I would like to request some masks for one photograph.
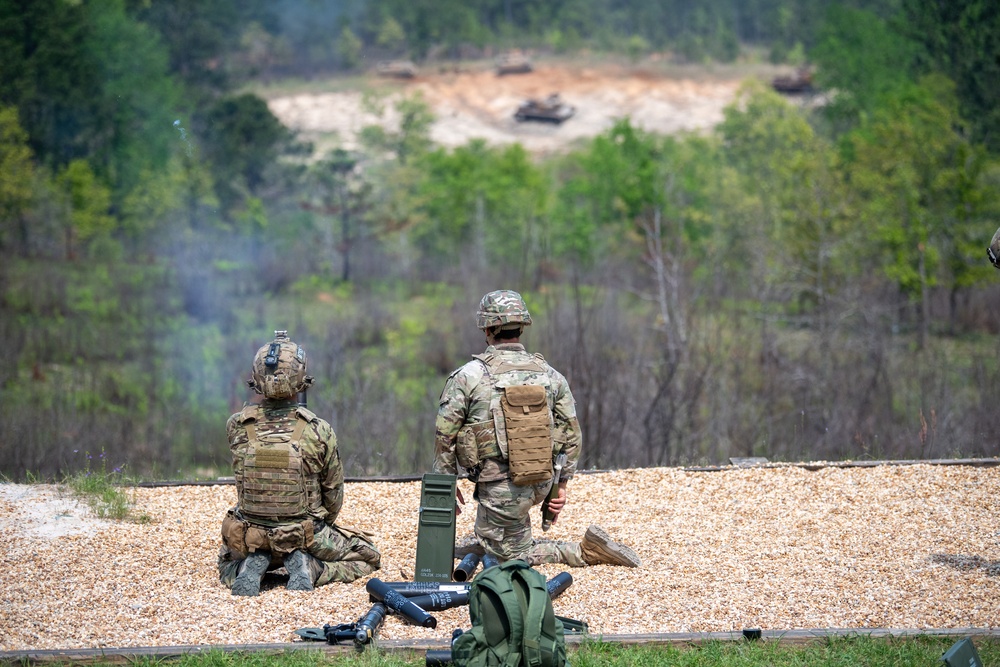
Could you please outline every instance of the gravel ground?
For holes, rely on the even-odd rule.
[[[575,583],[555,602],[556,614],[588,621],[592,633],[613,634],[827,628],[996,628],[1000,614],[1000,468],[920,465],[810,470],[791,466],[704,472],[659,468],[580,475],[571,483],[568,508],[545,537],[577,541],[591,522],[633,547],[644,560],[639,570],[604,566],[570,570]],[[363,581],[304,592],[286,591],[278,577],[266,579],[261,596],[236,598],[217,581],[216,562],[221,517],[236,498],[233,486],[193,486],[134,489],[137,509],[153,518],[149,525],[101,522],[56,487],[0,484],[0,528],[4,537],[3,578],[0,584],[0,651],[284,642],[295,640],[295,628],[356,621],[370,606]],[[413,573],[420,483],[348,483],[342,524],[372,529],[383,555],[382,580],[399,581]],[[380,631],[383,639],[446,638],[455,627],[468,627],[467,607],[435,613],[438,629],[414,628],[391,616]],[[458,536],[471,532],[472,510],[459,515]],[[567,568],[547,564],[539,568],[548,578]],[[468,499],[472,488],[464,480],[460,485]]]

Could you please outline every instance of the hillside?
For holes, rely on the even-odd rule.
[[[911,465],[809,470],[791,466],[700,472],[671,468],[639,469],[581,475],[571,483],[566,514],[545,537],[576,541],[592,522],[634,547],[644,561],[639,570],[603,566],[570,570],[575,582],[555,603],[556,614],[587,620],[593,633],[615,634],[827,628],[990,628],[1000,619],[999,467]],[[49,649],[289,642],[296,628],[356,621],[370,606],[363,581],[322,587],[311,593],[285,591],[279,577],[269,577],[259,597],[238,599],[218,583],[215,565],[221,518],[236,496],[230,485],[136,488],[137,509],[153,518],[149,525],[99,522],[53,487],[0,484],[0,526],[4,534],[0,651]],[[400,580],[413,572],[420,483],[348,483],[341,523],[372,530],[383,555],[382,580]],[[446,639],[455,627],[469,626],[466,608],[437,612],[437,630],[409,626],[390,616],[381,633],[383,639]],[[472,511],[459,515],[459,536],[471,531]],[[566,568],[547,564],[538,568],[550,578]]]

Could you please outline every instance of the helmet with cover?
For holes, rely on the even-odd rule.
[[[524,301],[518,292],[510,290],[496,290],[485,295],[481,300],[477,314],[477,328],[484,330],[491,330],[498,327],[505,328],[509,325],[515,325],[509,328],[518,328],[531,325],[531,317]]]
[[[987,250],[988,257],[995,268],[1000,269],[1000,228],[995,233]]]
[[[287,331],[275,331],[275,340],[261,347],[254,356],[251,379],[247,383],[253,390],[271,399],[284,399],[293,397],[308,387],[314,378],[306,374],[307,364],[305,350],[288,338]]]

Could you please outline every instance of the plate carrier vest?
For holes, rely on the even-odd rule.
[[[550,383],[544,358],[536,353],[533,359],[523,362],[512,362],[494,354],[472,355],[484,364],[491,387],[490,409],[491,421],[470,425],[465,433],[460,433],[458,448],[465,448],[467,460],[470,447],[476,450],[475,463],[490,457],[500,457],[508,462],[513,483],[522,487],[546,482],[552,478],[553,419],[546,394]]]
[[[300,442],[306,426],[318,418],[315,414],[303,407],[298,407],[277,419],[264,419],[264,410],[258,406],[249,406],[241,412],[240,422],[247,431],[248,438],[245,453],[241,484],[240,510],[247,519],[284,520],[294,521],[306,518],[310,510],[321,506],[321,497],[318,479],[304,470],[300,447]]]

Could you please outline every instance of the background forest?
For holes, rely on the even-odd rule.
[[[335,426],[348,475],[421,473],[431,466],[436,402],[447,374],[485,346],[473,318],[481,294],[500,287],[521,291],[535,319],[524,340],[570,379],[585,435],[584,468],[720,463],[748,454],[779,460],[995,456],[1000,438],[1000,288],[984,251],[1000,221],[1000,6],[992,0],[711,0],[695,3],[672,0],[282,0],[0,0],[0,334],[7,362],[0,365],[0,473],[7,479],[51,478],[96,466],[164,479],[229,473],[224,421],[250,397],[245,385],[253,352],[282,327],[307,349],[315,381],[308,406]],[[621,120],[613,129],[564,153],[536,159],[521,146],[491,147],[480,141],[446,150],[429,141],[430,108],[417,97],[399,103],[400,129],[367,128],[363,149],[319,154],[281,125],[255,90],[278,79],[357,75],[377,59],[403,57],[427,64],[482,58],[512,47],[566,59],[607,53],[638,61],[656,52],[678,63],[811,63],[827,104],[804,109],[750,79],[713,132],[659,137]]]

